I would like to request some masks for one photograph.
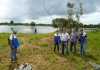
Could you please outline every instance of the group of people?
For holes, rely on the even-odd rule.
[[[59,51],[59,45],[61,42],[62,49],[62,53],[64,56],[64,50],[66,47],[66,55],[69,55],[68,45],[70,44],[70,52],[72,52],[72,49],[74,45],[74,54],[78,53],[77,52],[77,43],[79,40],[80,46],[80,53],[84,55],[86,54],[86,45],[87,35],[83,30],[81,27],[80,32],[80,33],[77,32],[77,28],[73,28],[73,30],[71,34],[69,36],[69,33],[67,33],[66,28],[63,28],[62,33],[60,34],[58,29],[54,35],[54,52],[56,52],[56,46],[57,48],[58,53]],[[17,55],[16,57],[17,52],[17,48],[19,45],[18,39],[16,35],[17,31],[18,30],[13,29],[13,33],[10,35],[9,40],[9,44],[11,49],[10,58],[12,62],[16,62],[14,61],[18,59]]]
[[[73,28],[72,32],[69,36],[69,34],[66,30],[66,28],[63,28],[62,33],[60,34],[58,29],[54,35],[54,52],[58,52],[59,52],[59,44],[61,43],[62,48],[62,52],[61,52],[64,56],[64,48],[66,51],[66,55],[69,55],[68,45],[70,45],[70,52],[72,52],[72,48],[74,47],[74,54],[78,53],[77,52],[77,42],[79,42],[80,46],[80,53],[84,55],[86,54],[86,47],[87,35],[84,31],[82,27],[80,30],[80,33],[77,32],[77,28]],[[57,47],[57,51],[56,51],[56,47]]]

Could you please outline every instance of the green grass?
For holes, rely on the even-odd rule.
[[[0,33],[0,70],[12,70],[17,67],[21,64],[25,62],[27,62],[32,66],[33,70],[94,70],[94,68],[88,63],[91,62],[95,62],[99,64],[100,64],[100,32],[96,33],[91,32],[87,32],[87,38],[88,38],[86,46],[86,56],[81,55],[80,52],[79,44],[77,44],[77,55],[74,55],[73,52],[68,55],[70,56],[63,55],[60,53],[54,53],[53,50],[53,33],[45,34],[25,34],[23,33],[17,34],[19,41],[20,45],[18,49],[18,54],[19,60],[15,63],[11,63],[10,60],[9,56],[10,54],[10,50],[9,46],[7,42],[7,38],[8,38],[10,34],[8,33]],[[61,50],[61,45],[60,47],[60,52]]]

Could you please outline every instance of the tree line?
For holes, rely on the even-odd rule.
[[[8,26],[13,25],[19,25],[32,26],[51,26],[51,24],[45,24],[41,23],[37,24],[36,23],[32,21],[31,23],[15,23],[12,19],[10,22],[6,22],[0,23],[0,25],[10,25]]]

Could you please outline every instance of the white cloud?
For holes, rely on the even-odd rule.
[[[100,13],[98,12],[94,12],[96,13],[86,14],[81,17],[81,21],[85,24],[96,24],[100,23]]]
[[[4,0],[0,0],[0,22],[11,22],[9,21],[14,20],[16,22],[20,22],[31,23],[29,22],[33,21],[37,23],[52,23],[52,19],[50,17],[44,9],[43,4],[43,0]],[[100,23],[99,19],[100,17],[100,0],[80,0],[82,2],[83,6],[83,11],[84,15],[81,18],[81,22],[82,22],[86,24],[88,23],[88,24],[92,23],[95,24]],[[45,1],[45,5],[48,11],[49,11],[53,18],[65,17],[65,15],[67,19],[67,10],[66,5],[68,1],[64,0],[44,0]],[[70,0],[69,1],[77,3],[78,3],[80,2],[76,2],[79,0]]]

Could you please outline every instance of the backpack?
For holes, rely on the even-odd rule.
[[[10,40],[8,36],[8,45],[10,45]],[[13,35],[12,38],[13,40],[14,36],[13,33],[12,35]]]

